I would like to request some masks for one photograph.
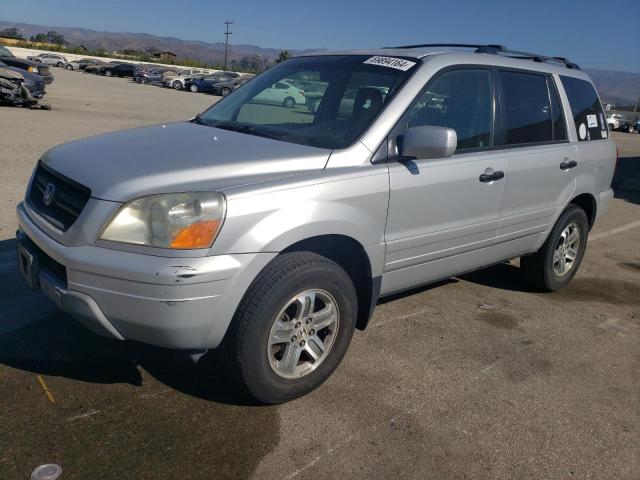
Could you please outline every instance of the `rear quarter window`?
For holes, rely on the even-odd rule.
[[[568,98],[572,115],[574,119],[576,131],[579,141],[585,141],[605,139],[608,135],[604,112],[595,89],[591,83],[580,79],[564,76],[559,76]]]

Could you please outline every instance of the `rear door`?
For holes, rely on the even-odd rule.
[[[500,90],[500,100],[498,112],[498,122],[500,126],[499,141],[505,150],[509,174],[500,216],[500,227],[498,233],[496,250],[501,258],[510,258],[534,251],[551,227],[558,211],[571,197],[574,191],[578,159],[576,147],[568,140],[566,119],[564,115],[555,79],[549,74],[519,70],[499,69],[498,74]]]
[[[433,77],[391,134],[389,158],[390,194],[388,215],[385,237],[387,248],[381,293],[388,294],[492,263],[491,251],[499,223],[499,212],[506,183],[508,179],[504,151],[494,146],[495,83],[492,68],[467,67],[446,70]],[[399,159],[394,141],[410,127],[432,125],[452,128],[457,132],[458,142],[456,153],[449,158],[435,159]],[[504,177],[489,182],[484,175],[500,172]]]

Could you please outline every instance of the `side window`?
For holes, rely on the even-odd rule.
[[[285,89],[285,90],[289,88],[289,85],[279,82],[275,84],[275,88],[278,89]]]
[[[419,97],[409,111],[408,127],[430,125],[448,127],[456,131],[458,141],[456,150],[475,149],[491,146],[493,119],[493,100],[491,76],[490,70],[480,69],[463,69],[444,72],[431,81],[427,88]]]
[[[571,77],[561,76],[561,81],[567,95],[569,101],[577,132],[579,141],[597,140],[607,138],[608,134],[603,109],[593,85],[589,82],[579,79]]]
[[[559,98],[555,82],[552,77],[547,77],[548,88],[551,101],[551,109],[553,124],[553,140],[558,141],[567,140],[566,125],[562,107]]]
[[[548,89],[545,75],[506,71],[499,72],[503,98],[501,113],[503,126],[503,145],[513,145],[544,142],[552,142],[552,116]]]

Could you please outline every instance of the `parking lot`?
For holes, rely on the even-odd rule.
[[[59,143],[119,129],[186,119],[203,110],[219,97],[135,84],[128,79],[108,78],[55,69],[56,82],[46,88],[53,111],[1,108],[0,247],[0,479],[27,479],[36,465],[53,462],[63,466],[62,479],[172,479],[176,478],[383,479],[391,478],[476,479],[569,478],[640,479],[640,154],[640,134],[612,133],[621,153],[616,195],[609,212],[593,229],[582,268],[568,288],[551,294],[534,293],[520,279],[517,260],[380,301],[368,330],[356,333],[344,362],[326,384],[306,397],[278,407],[253,406],[231,391],[211,354],[196,368],[172,352],[134,344],[112,342],[93,335],[51,305],[41,294],[28,291],[18,276],[14,259],[15,205],[21,200],[31,171],[41,154]]]

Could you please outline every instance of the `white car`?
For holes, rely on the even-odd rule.
[[[43,53],[36,56],[30,56],[26,59],[30,60],[48,65],[60,67],[64,67],[67,62],[66,58],[57,54]]]
[[[306,100],[304,91],[285,80],[281,80],[270,87],[264,90],[254,97],[255,101],[278,104],[292,109],[297,104],[301,105],[306,103]]]

